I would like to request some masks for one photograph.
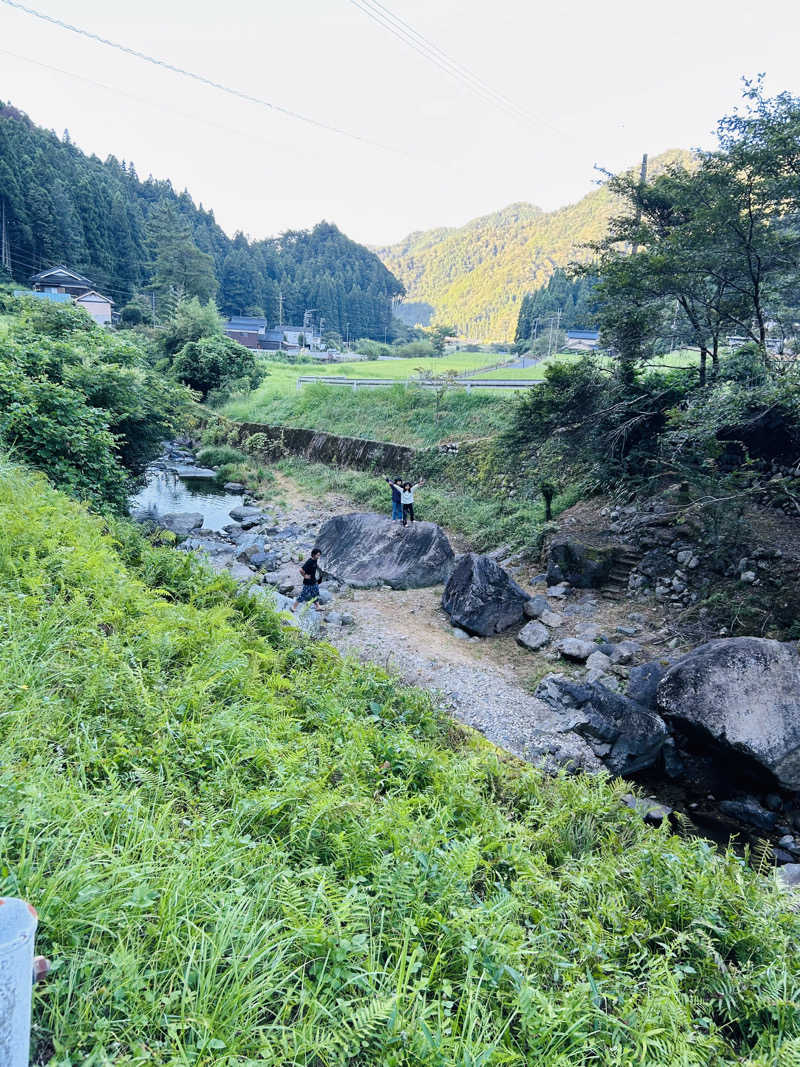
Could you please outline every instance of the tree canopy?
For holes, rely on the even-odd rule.
[[[302,325],[305,312],[313,309],[315,323],[345,335],[382,339],[391,332],[392,304],[405,290],[375,254],[343,235],[336,226],[324,221],[309,231],[293,231],[276,238],[250,241],[240,232],[230,239],[216,222],[213,212],[195,204],[188,192],[177,193],[169,181],[139,178],[133,164],[110,156],[105,162],[81,152],[74,144],[34,125],[20,110],[0,102],[0,197],[5,207],[14,279],[23,284],[38,270],[59,263],[88,276],[121,307],[137,295],[154,295],[158,318],[166,318],[174,294],[216,300],[224,314],[262,314],[271,321]]]

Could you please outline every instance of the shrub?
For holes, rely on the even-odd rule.
[[[173,372],[179,379],[204,397],[212,390],[218,390],[227,382],[236,379],[246,379],[252,389],[260,378],[256,360],[252,351],[227,337],[205,337],[185,344],[176,355],[172,363]]]
[[[46,473],[60,486],[81,497],[123,508],[132,476],[138,476],[159,451],[161,442],[182,424],[190,399],[185,390],[151,370],[145,352],[129,339],[98,328],[80,309],[43,304],[39,307],[28,303],[0,341],[0,442]]]
[[[206,445],[198,452],[197,457],[199,463],[205,466],[220,466],[224,464],[233,464],[246,462],[247,458],[244,453],[229,445]]]

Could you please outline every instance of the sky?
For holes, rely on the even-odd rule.
[[[0,98],[26,111],[37,124],[68,134],[85,152],[133,161],[140,177],[168,178],[213,212],[224,229],[260,238],[327,219],[356,240],[376,245],[394,242],[412,231],[459,224],[519,200],[550,210],[574,201],[590,190],[599,178],[595,166],[617,170],[669,148],[713,147],[716,119],[737,107],[743,78],[765,73],[768,92],[800,91],[800,5],[783,0],[675,0],[669,5],[646,5],[637,0],[582,0],[544,5],[527,0],[387,0],[384,6],[515,105],[515,113],[479,95],[378,25],[351,0],[138,0],[135,4],[101,0],[24,0],[29,7],[351,134],[344,136],[174,74],[13,9],[0,0]]]

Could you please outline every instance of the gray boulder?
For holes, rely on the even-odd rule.
[[[565,658],[580,662],[585,662],[597,650],[597,646],[593,642],[571,637],[560,640],[556,646],[559,653]]]
[[[243,505],[232,508],[229,513],[230,517],[236,521],[240,522],[245,519],[261,516],[261,509],[257,507],[249,505]]]
[[[153,518],[157,525],[180,536],[187,536],[193,531],[203,526],[203,515],[199,513],[187,512],[185,513],[167,513]]]
[[[598,682],[580,684],[558,674],[546,676],[536,689],[535,696],[568,720],[569,729],[584,738],[609,770],[616,775],[626,775],[652,766],[657,760],[668,735],[666,725],[659,715],[614,692]]]
[[[565,581],[578,588],[586,588],[599,587],[605,584],[613,566],[617,551],[613,546],[594,547],[569,538],[557,538],[550,546],[548,554],[547,581],[550,586]]]
[[[517,635],[516,640],[519,645],[532,651],[535,651],[547,645],[550,639],[550,631],[543,625],[535,620],[526,624]]]
[[[501,632],[522,621],[524,617],[524,607],[530,597],[491,557],[467,553],[457,559],[444,591],[442,599],[442,607],[454,623],[469,633],[484,637]]]
[[[714,640],[690,652],[667,671],[657,690],[657,706],[669,720],[711,740],[715,745],[746,757],[787,789],[800,791],[800,656],[794,645],[761,638],[746,637]]]
[[[419,588],[438,584],[446,580],[455,555],[446,536],[439,526],[428,522],[416,522],[405,528],[388,518],[374,514],[355,513],[336,516],[323,524],[315,543],[322,551],[322,565],[326,573],[345,583],[358,588],[369,588],[384,583],[396,589]]]
[[[539,595],[535,595],[528,600],[524,606],[524,613],[526,617],[533,619],[538,619],[544,612],[548,610],[548,602],[545,596]]]
[[[210,468],[191,466],[179,466],[176,470],[177,476],[184,480],[191,479],[213,479],[216,475],[216,471]]]

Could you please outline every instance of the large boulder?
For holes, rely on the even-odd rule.
[[[485,637],[505,630],[524,619],[524,607],[530,597],[491,557],[468,553],[457,559],[444,591],[441,604],[453,623],[470,633]]]
[[[565,581],[578,588],[595,588],[606,584],[618,551],[612,546],[594,547],[572,539],[561,537],[551,543],[548,554],[547,583],[551,586]]]
[[[613,774],[626,775],[650,767],[655,763],[668,736],[667,727],[658,714],[607,688],[599,682],[579,683],[558,674],[545,677],[535,691],[535,696],[566,719],[564,725],[587,741],[595,753]]]
[[[800,791],[800,656],[795,645],[760,638],[744,637],[714,640],[690,652],[671,667],[658,685],[657,702],[662,714],[677,725],[690,728],[694,736],[710,738],[714,746],[745,757],[787,789]]]
[[[354,513],[335,516],[324,523],[315,542],[322,552],[321,564],[325,572],[352,586],[367,588],[385,583],[396,589],[419,588],[435,585],[445,581],[452,565],[454,554],[447,537],[439,526],[428,522],[416,522],[404,527],[388,518],[370,513]]]
[[[157,525],[180,536],[188,536],[191,532],[203,526],[203,514],[198,512],[186,512],[184,513],[167,513],[153,518]]]

